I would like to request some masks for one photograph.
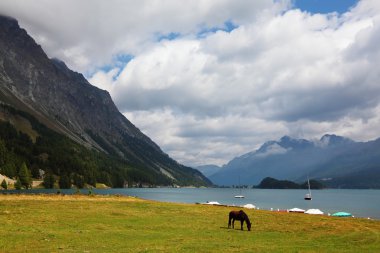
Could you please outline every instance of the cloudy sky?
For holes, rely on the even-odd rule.
[[[15,17],[45,50],[49,57],[55,57],[65,61],[70,68],[83,73],[92,84],[109,91],[120,111],[173,158],[186,165],[195,166],[205,164],[222,165],[234,157],[256,149],[265,141],[278,139],[284,135],[313,139],[328,133],[334,133],[360,141],[375,139],[380,136],[380,7],[379,0],[195,0],[191,1],[165,0],[126,1],[118,0],[0,0],[0,13]]]

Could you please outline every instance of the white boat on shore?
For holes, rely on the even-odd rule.
[[[307,209],[309,210],[305,211],[305,214],[319,215],[323,215],[325,213],[318,209]]]
[[[221,205],[219,202],[215,201],[208,201],[205,203],[202,204],[211,205]]]
[[[305,210],[304,209],[296,208],[291,208],[293,209],[288,209],[288,212],[301,213],[305,213]]]

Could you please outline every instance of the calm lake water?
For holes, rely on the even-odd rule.
[[[225,188],[127,188],[125,189],[94,189],[93,192],[97,194],[115,194],[135,196],[146,199],[168,202],[191,203],[212,201],[216,201],[222,204],[235,205],[253,204],[257,207],[268,210],[287,209],[297,207],[307,210],[315,207],[326,213],[334,213],[339,211],[350,212],[356,217],[370,217],[380,220],[380,190],[360,190],[338,189],[316,190],[312,191],[313,200],[309,201],[304,201],[304,195],[308,192],[305,190],[287,190],[247,189],[243,189],[241,194],[246,197],[243,199],[237,199],[233,197],[240,194],[237,189]],[[27,193],[56,193],[57,189],[53,190],[39,189],[27,190]],[[69,194],[75,192],[72,190],[61,190],[61,192]],[[88,193],[88,190],[80,190],[84,194]],[[15,191],[6,191],[14,193]]]

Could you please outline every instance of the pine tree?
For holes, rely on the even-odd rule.
[[[31,178],[31,174],[25,163],[25,161],[21,166],[18,174],[20,182],[22,186],[23,187],[27,189],[31,188],[31,184],[32,182]]]
[[[59,187],[62,189],[70,189],[71,187],[71,181],[70,177],[66,174],[62,174],[59,180]]]
[[[43,184],[45,188],[50,189],[54,188],[55,179],[53,174],[51,174],[53,173],[49,171],[45,173],[43,181]]]
[[[17,176],[17,170],[16,166],[13,162],[9,162],[7,163],[1,167],[1,174],[6,176],[10,178],[13,178]]]
[[[19,178],[18,177],[14,185],[14,186],[16,190],[20,190],[22,187],[22,186],[21,182]]]
[[[4,142],[1,138],[0,141],[0,168],[4,165],[5,165],[7,160],[7,156],[8,152]]]
[[[85,183],[84,178],[83,176],[78,174],[75,174],[71,177],[73,177],[73,181],[74,185],[75,185],[79,188],[84,188]]]
[[[1,184],[1,186],[3,189],[7,189],[8,186],[6,181],[4,178]]]

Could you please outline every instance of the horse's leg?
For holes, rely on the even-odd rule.
[[[243,230],[243,228],[244,220],[241,220],[241,230]]]
[[[234,228],[234,226],[235,218],[232,218],[232,228]]]

